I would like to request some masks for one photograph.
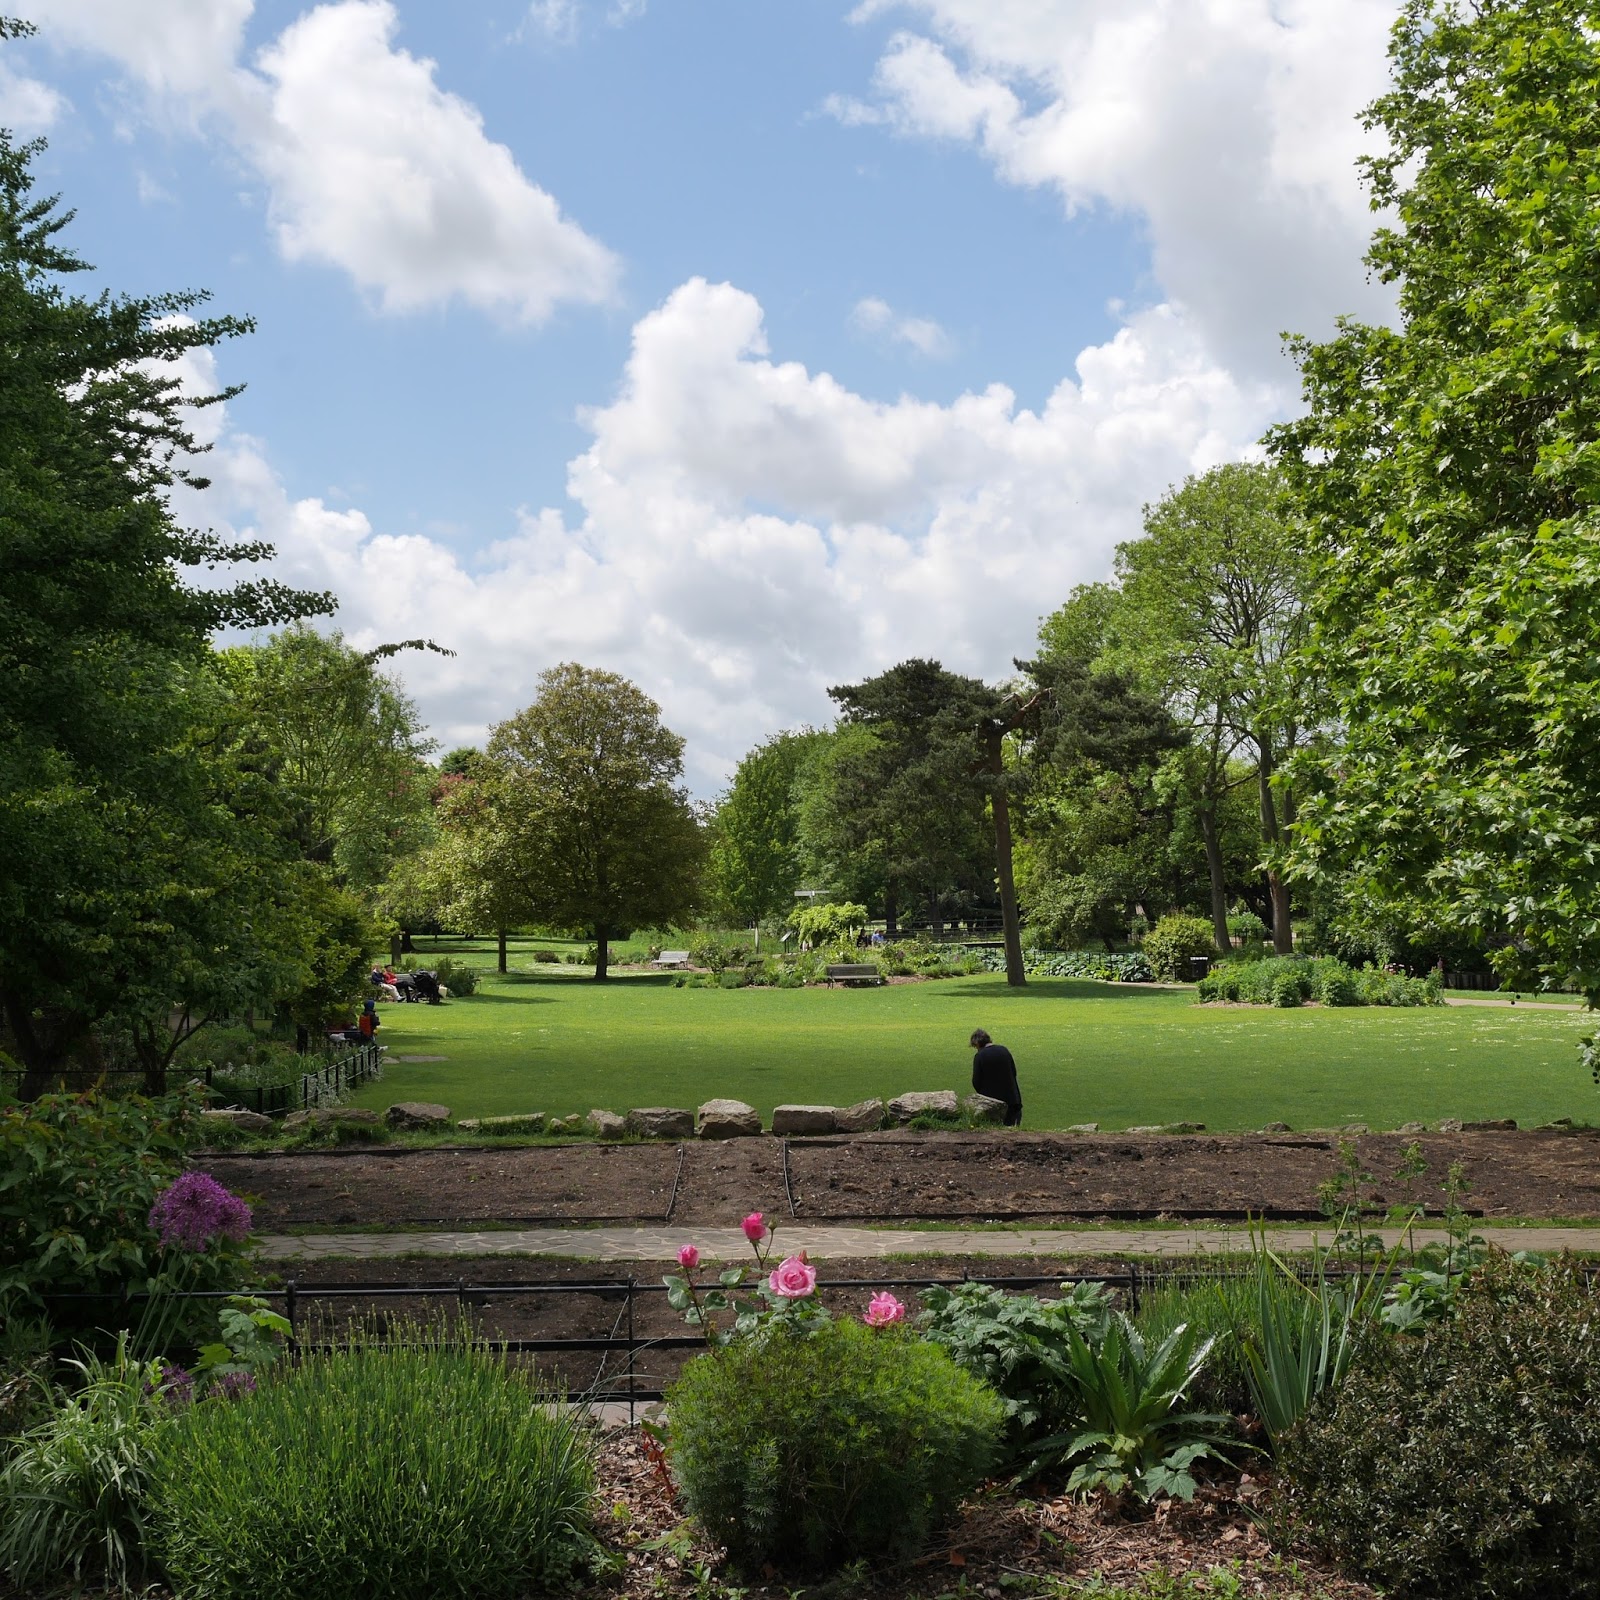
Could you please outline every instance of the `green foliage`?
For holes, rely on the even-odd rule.
[[[1398,294],[1395,326],[1344,323],[1332,341],[1296,345],[1306,401],[1304,417],[1277,430],[1273,443],[1311,517],[1316,563],[1313,669],[1325,679],[1343,739],[1298,774],[1308,791],[1298,822],[1297,868],[1305,876],[1344,885],[1346,900],[1370,922],[1504,953],[1502,973],[1524,988],[1546,979],[1600,997],[1600,859],[1592,847],[1600,737],[1592,665],[1600,640],[1600,484],[1589,467],[1600,432],[1600,400],[1592,380],[1600,308],[1587,267],[1600,247],[1600,43],[1592,7],[1559,0],[1407,0],[1391,37],[1391,87],[1366,113],[1378,153],[1364,161],[1373,207],[1392,220],[1375,234],[1367,262]]]
[[[1027,1459],[1030,1443],[1076,1417],[1067,1332],[1070,1327],[1093,1339],[1104,1338],[1111,1314],[1110,1295],[1100,1284],[1064,1285],[1061,1297],[1045,1300],[972,1282],[950,1288],[935,1286],[925,1290],[918,1325],[925,1337],[941,1345],[965,1369],[991,1386],[1001,1398],[1008,1424],[1010,1454],[1014,1460]]]
[[[1251,1410],[1252,1403],[1243,1342],[1252,1335],[1256,1322],[1256,1291],[1253,1277],[1221,1272],[1141,1290],[1135,1323],[1147,1343],[1158,1343],[1180,1326],[1187,1326],[1199,1336],[1213,1340],[1210,1357],[1195,1382],[1194,1397],[1207,1409],[1236,1415]]]
[[[147,1220],[152,1204],[181,1169],[197,1103],[187,1097],[156,1103],[135,1097],[48,1096],[29,1105],[0,1108],[0,1301],[42,1307],[44,1293],[119,1293],[141,1291],[172,1278]],[[181,1261],[185,1288],[226,1288],[238,1283],[248,1260],[241,1247],[224,1240]],[[79,1316],[104,1315],[105,1307],[92,1305]]]
[[[1050,952],[1024,951],[1025,968],[1029,976],[1083,978],[1109,982],[1151,982],[1156,976],[1143,951],[1119,952],[1089,951]],[[989,950],[977,950],[969,953],[979,964],[981,970],[1004,971],[1004,952]]]
[[[1152,1348],[1126,1316],[1115,1312],[1103,1337],[1092,1344],[1071,1327],[1068,1331],[1068,1363],[1076,1388],[1077,1420],[1073,1430],[1038,1440],[1032,1470],[1074,1462],[1067,1489],[1132,1495],[1146,1501],[1163,1496],[1190,1500],[1197,1486],[1192,1469],[1202,1458],[1220,1458],[1219,1448],[1234,1442],[1228,1416],[1180,1409],[1209,1357],[1211,1341],[1180,1325]]]
[[[1150,931],[1144,941],[1143,954],[1157,977],[1165,981],[1187,981],[1190,976],[1190,960],[1194,957],[1213,955],[1215,950],[1213,930],[1208,919],[1191,915],[1173,914],[1161,918]]]
[[[154,1442],[164,1418],[155,1392],[161,1382],[160,1366],[133,1360],[124,1337],[110,1361],[90,1357],[70,1363],[82,1379],[72,1394],[58,1397],[47,1417],[23,1434],[0,1469],[0,1568],[12,1583],[29,1590],[102,1581],[117,1589],[136,1592],[146,1575],[147,1497]]]
[[[757,1570],[765,1563],[823,1569],[859,1558],[893,1558],[913,1554],[992,1468],[1004,1423],[1000,1403],[984,1385],[960,1369],[941,1348],[891,1329],[871,1330],[854,1321],[838,1320],[799,1336],[780,1326],[772,1337],[741,1340],[690,1362],[669,1395],[673,1470],[693,1515],[743,1570]]]
[[[412,971],[424,969],[433,971],[441,986],[448,988],[453,998],[467,998],[477,993],[480,975],[477,968],[458,958],[444,955],[424,961],[414,955],[401,958],[400,971]],[[553,951],[550,956],[555,959]]]
[[[1231,960],[1219,964],[1196,988],[1200,1002],[1228,1001],[1235,1003],[1292,1007],[1314,999],[1326,1006],[1420,1006],[1444,1003],[1436,976],[1418,979],[1368,966],[1357,972],[1334,957],[1305,958],[1296,956],[1245,961]]]
[[[1330,1390],[1279,1444],[1285,1518],[1294,1531],[1356,1573],[1398,1596],[1600,1596],[1600,1320],[1594,1316],[1593,1292],[1574,1265],[1527,1267],[1501,1259],[1487,1263],[1458,1296],[1456,1314],[1415,1337],[1368,1340],[1340,1387]]]
[[[851,941],[868,923],[867,906],[850,902],[820,902],[797,908],[788,919],[798,938],[818,949]]]
[[[506,769],[506,823],[526,870],[528,896],[544,920],[560,926],[594,928],[598,948],[596,977],[605,977],[610,933],[641,926],[681,924],[698,897],[704,840],[695,810],[681,787],[683,739],[661,725],[659,707],[634,684],[614,674],[567,663],[541,672],[536,701],[491,732],[488,754]]]
[[[1227,930],[1231,939],[1241,944],[1258,943],[1266,939],[1268,932],[1266,925],[1258,915],[1253,912],[1248,911],[1239,913],[1230,913],[1226,920]]]
[[[554,1406],[531,1372],[462,1339],[411,1328],[402,1342],[380,1351],[352,1343],[330,1352],[307,1352],[295,1368],[279,1368],[235,1404],[200,1404],[174,1417],[155,1442],[151,1495],[152,1546],[179,1591],[219,1600],[295,1600],[310,1593],[329,1600],[361,1600],[375,1593],[397,1597],[512,1597],[562,1585],[586,1551],[594,1473],[579,1417]]]

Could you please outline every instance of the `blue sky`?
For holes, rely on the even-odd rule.
[[[690,780],[710,794],[745,748],[776,728],[827,716],[825,687],[917,653],[998,677],[1073,583],[1104,576],[1115,542],[1137,533],[1139,508],[1185,474],[1239,455],[1294,399],[1276,335],[1386,308],[1359,265],[1369,221],[1352,168],[1355,110],[1381,86],[1389,0],[919,0],[906,5],[742,0],[489,0],[470,6],[384,0],[11,0],[41,34],[0,54],[0,121],[49,137],[40,175],[80,212],[70,239],[116,291],[209,287],[219,309],[255,316],[259,329],[191,377],[249,384],[216,420],[215,489],[184,515],[275,539],[285,575],[339,590],[342,627],[363,643],[425,631],[460,653],[406,665],[403,676],[443,741],[472,739],[530,698],[539,669],[568,658],[629,673],[690,740]]]

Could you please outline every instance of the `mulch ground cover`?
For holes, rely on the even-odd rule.
[[[1071,1135],[998,1131],[973,1133],[896,1132],[787,1142],[766,1138],[682,1145],[578,1143],[501,1149],[380,1147],[347,1151],[208,1155],[196,1160],[231,1188],[255,1197],[257,1228],[424,1226],[469,1228],[491,1222],[529,1225],[586,1222],[729,1225],[750,1210],[816,1223],[926,1220],[1068,1222],[1092,1219],[1299,1219],[1319,1216],[1317,1188],[1338,1169],[1338,1137],[1332,1133],[1210,1136]],[[1450,1163],[1461,1160],[1471,1187],[1470,1209],[1486,1217],[1581,1218],[1600,1215],[1600,1129],[1467,1132],[1416,1137],[1429,1168],[1411,1192],[1434,1207]],[[1357,1140],[1361,1160],[1376,1176],[1379,1203],[1404,1198],[1384,1184],[1411,1138],[1380,1133]]]
[[[1122,1511],[1036,1485],[1023,1495],[996,1488],[966,1504],[962,1518],[914,1561],[857,1575],[853,1582],[808,1579],[804,1574],[764,1574],[758,1581],[721,1574],[721,1552],[693,1532],[666,1476],[637,1433],[616,1431],[603,1436],[600,1455],[602,1537],[620,1565],[608,1583],[593,1589],[642,1600],[646,1597],[743,1595],[750,1600],[777,1600],[803,1589],[809,1600],[872,1596],[879,1600],[998,1600],[1001,1596],[1065,1595],[1078,1583],[1133,1584],[1153,1574],[1232,1572],[1242,1594],[1284,1600],[1372,1600],[1374,1590],[1271,1548],[1255,1518],[1265,1487],[1247,1474],[1240,1482],[1204,1486],[1192,1504],[1169,1503]]]

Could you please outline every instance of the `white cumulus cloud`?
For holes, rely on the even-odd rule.
[[[887,302],[877,297],[866,297],[857,302],[851,313],[852,325],[865,334],[876,335],[907,345],[925,357],[940,358],[950,354],[953,342],[944,328],[935,319],[901,315]]]
[[[458,300],[511,320],[541,322],[559,302],[596,303],[613,298],[620,272],[619,259],[562,212],[555,198],[528,177],[508,148],[490,137],[475,106],[439,85],[434,62],[410,54],[395,41],[399,18],[391,0],[343,0],[317,6],[289,25],[249,66],[240,59],[254,0],[16,0],[49,40],[109,55],[166,110],[221,129],[240,155],[266,180],[273,233],[286,259],[318,261],[343,270],[386,311],[407,312]]]
[[[1373,224],[1353,163],[1367,144],[1356,113],[1386,86],[1384,41],[1399,0],[1118,0],[900,0],[862,7],[857,16],[903,11],[922,24],[897,33],[878,62],[869,98],[834,96],[828,107],[846,123],[888,125],[904,135],[972,144],[1007,183],[1056,190],[1068,210],[1102,205],[1138,219],[1149,237],[1153,271],[1166,297],[1184,306],[1221,360],[1257,375],[1279,368],[1278,335],[1285,330],[1324,336],[1341,311],[1382,321],[1391,306],[1388,291],[1367,281],[1360,259]]]
[[[1001,384],[939,406],[912,398],[877,402],[768,349],[760,304],[737,287],[694,279],[639,321],[615,399],[584,414],[592,441],[568,468],[577,513],[528,508],[474,561],[425,536],[386,534],[360,512],[289,494],[263,444],[225,431],[206,467],[217,483],[202,506],[208,519],[276,541],[280,576],[341,595],[340,625],[360,643],[425,634],[461,653],[404,662],[403,671],[440,739],[471,739],[527,701],[542,667],[569,658],[627,673],[661,701],[669,723],[689,738],[692,781],[709,795],[744,751],[772,729],[829,717],[825,688],[921,653],[959,670],[1000,678],[1033,643],[1039,618],[1079,582],[1102,576],[1115,543],[1138,532],[1141,505],[1177,478],[1238,454],[1256,436],[1272,405],[1266,388],[1241,384],[1212,361],[1179,312],[1163,307],[1137,315],[1111,341],[1086,351],[1039,411],[1022,408]]]
[[[0,59],[0,128],[6,128],[19,138],[29,139],[48,130],[66,108],[66,100],[57,90],[43,82],[15,72]]]

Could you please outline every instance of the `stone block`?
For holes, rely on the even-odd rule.
[[[1096,1122],[1068,1126],[1063,1131],[1070,1134],[1098,1134],[1101,1126]]]
[[[963,1098],[960,1103],[962,1111],[973,1121],[996,1124],[1003,1124],[1009,1109],[1007,1103],[984,1095],[974,1093]]]
[[[1291,1131],[1290,1125],[1281,1121],[1274,1121],[1266,1124],[1259,1130],[1263,1134],[1283,1134]]]
[[[670,1139],[690,1138],[694,1133],[694,1114],[687,1109],[660,1107],[631,1108],[625,1119],[626,1129],[644,1137]]]
[[[1550,1131],[1557,1130],[1569,1130],[1574,1126],[1572,1118],[1563,1117],[1555,1119],[1539,1126],[1544,1130]]]
[[[1452,1118],[1441,1119],[1438,1125],[1438,1131],[1442,1134],[1457,1134],[1463,1131],[1464,1125],[1461,1120]]]
[[[433,1103],[415,1102],[401,1102],[390,1105],[384,1119],[389,1127],[398,1130],[439,1130],[448,1126],[452,1115],[447,1107]]]
[[[1369,1134],[1371,1130],[1367,1124],[1358,1122],[1342,1125],[1336,1132],[1349,1136],[1357,1136]]]
[[[545,1131],[546,1117],[543,1112],[512,1114],[483,1118],[460,1119],[455,1126],[461,1131],[491,1134],[538,1133]]]
[[[1427,1124],[1416,1121],[1410,1121],[1399,1126],[1395,1132],[1402,1135],[1416,1135],[1428,1132]]]
[[[285,1118],[284,1125],[287,1130],[311,1124],[325,1126],[337,1122],[362,1124],[376,1126],[381,1120],[378,1111],[362,1108],[336,1107],[297,1111]]]
[[[264,1114],[244,1109],[225,1108],[206,1110],[200,1113],[201,1120],[230,1126],[244,1133],[261,1134],[270,1132],[273,1126],[272,1119]]]
[[[604,1139],[614,1139],[622,1137],[629,1129],[625,1118],[611,1111],[597,1108],[589,1113],[586,1120],[588,1125],[595,1135]]]
[[[881,1099],[869,1099],[834,1111],[834,1130],[841,1133],[855,1133],[876,1131],[883,1126],[887,1109]]]
[[[1516,1131],[1518,1126],[1516,1119],[1490,1119],[1463,1123],[1463,1131]]]
[[[960,1100],[954,1090],[941,1090],[929,1092],[910,1092],[892,1099],[888,1106],[889,1117],[896,1123],[905,1124],[917,1117],[925,1115],[955,1120],[961,1116]]]
[[[829,1134],[837,1131],[836,1108],[829,1106],[801,1105],[782,1105],[773,1109],[772,1132],[780,1136]]]
[[[747,1103],[731,1099],[713,1099],[702,1104],[696,1112],[696,1134],[701,1139],[723,1139],[758,1136],[763,1132],[759,1113]]]
[[[1205,1124],[1183,1121],[1159,1125],[1139,1125],[1123,1130],[1130,1135],[1171,1135],[1196,1133],[1205,1131]]]

